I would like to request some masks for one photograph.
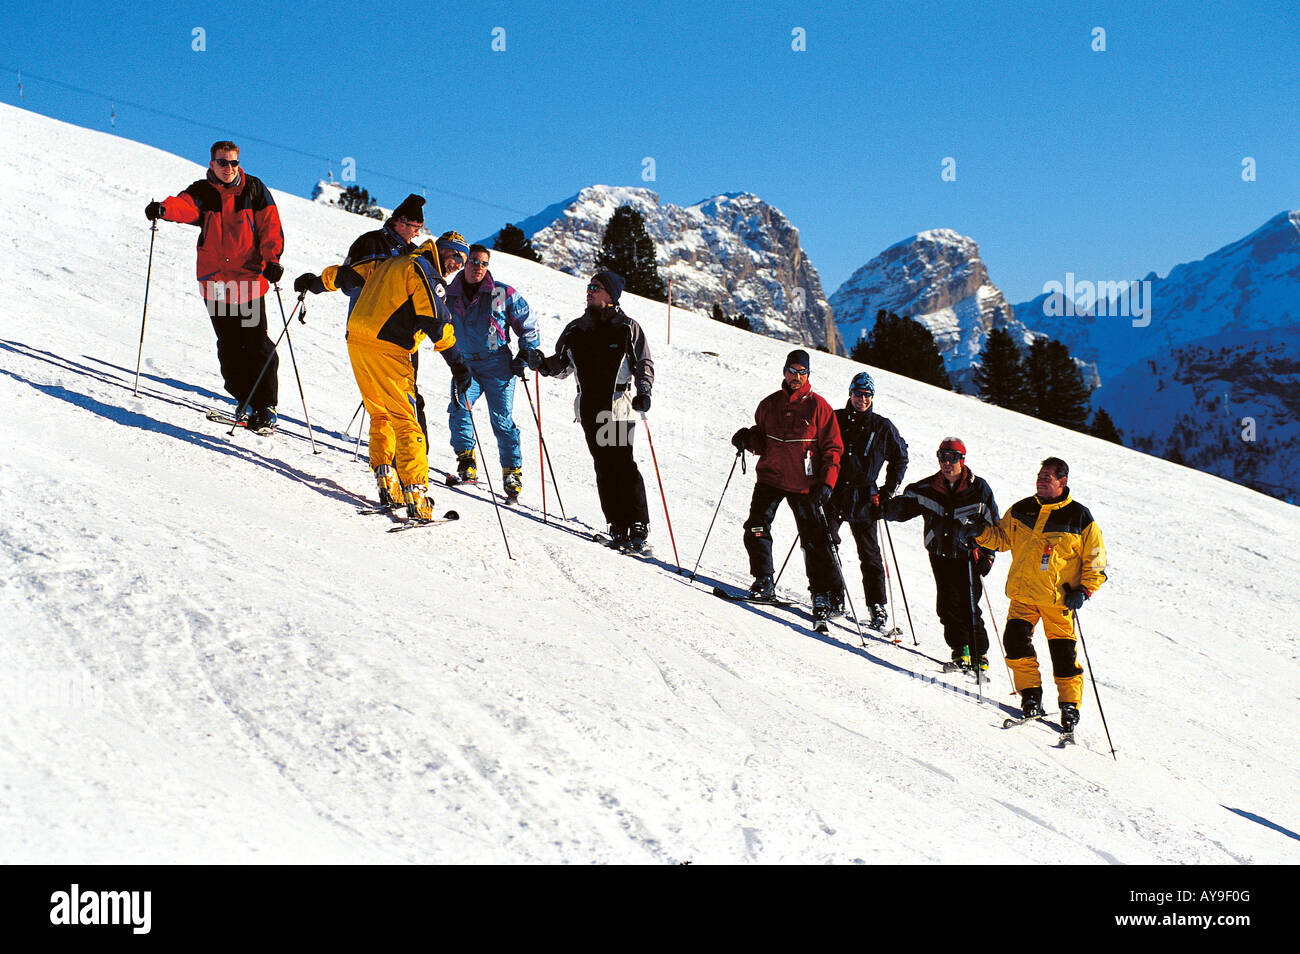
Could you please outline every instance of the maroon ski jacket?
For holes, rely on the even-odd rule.
[[[760,456],[755,477],[761,482],[788,492],[805,493],[818,484],[833,487],[838,476],[843,447],[839,427],[834,411],[824,399],[812,391],[806,380],[793,394],[784,387],[761,401],[755,412],[756,426],[749,429],[746,449]]]

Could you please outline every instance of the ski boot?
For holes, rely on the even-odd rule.
[[[1060,704],[1060,719],[1063,732],[1072,733],[1080,720],[1080,715],[1078,704],[1069,702],[1064,702]]]
[[[770,600],[775,599],[774,581],[771,575],[765,575],[756,577],[749,590],[748,594],[751,599],[762,600]]]
[[[814,591],[811,595],[812,606],[813,610],[813,618],[815,623],[825,623],[830,617],[830,595],[823,591]]]
[[[408,520],[415,522],[427,522],[433,519],[433,499],[427,495],[427,485],[423,484],[402,485],[403,497],[407,508]]]
[[[277,413],[275,407],[266,407],[253,410],[247,421],[247,430],[262,436],[269,436],[275,433],[277,425]]]
[[[377,483],[380,507],[385,508],[394,508],[402,504],[404,499],[401,485],[391,464],[385,464],[377,466],[374,472]]]
[[[1020,690],[1022,718],[1028,719],[1041,717],[1045,714],[1042,705],[1042,686],[1030,687]]]
[[[869,605],[870,617],[869,626],[873,629],[883,632],[887,625],[888,621],[888,614],[886,606],[882,604]]]
[[[611,524],[609,528],[609,547],[622,550],[627,547],[629,540],[628,528],[623,526],[616,526]]]
[[[457,474],[459,482],[475,482],[477,478],[476,460],[473,448],[457,453]]]
[[[638,553],[644,551],[647,545],[648,531],[648,524],[638,522],[631,525],[629,529],[625,548],[630,552]]]
[[[522,490],[522,472],[520,467],[502,467],[504,493],[511,502],[516,501]]]
[[[978,667],[981,672],[987,672],[989,668],[989,659],[987,655],[980,655],[978,658]]]

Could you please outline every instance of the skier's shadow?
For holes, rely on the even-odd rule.
[[[59,385],[41,384],[7,369],[0,368],[0,373],[51,397],[56,398],[120,425],[160,434],[221,454],[262,467],[278,475],[291,478],[330,499],[354,505],[367,503],[365,498],[346,490],[333,481],[306,473],[279,460],[269,459],[219,438],[189,430],[124,408],[112,406]]]
[[[73,360],[65,356],[42,350],[20,342],[0,339],[0,348],[26,358],[41,361],[57,369],[74,373],[110,386],[134,393],[135,389],[132,383],[133,371],[87,354],[81,357],[107,368],[123,372],[121,376]],[[178,391],[191,393],[217,404],[235,407],[230,397],[193,384],[141,371],[141,379]],[[176,397],[161,389],[148,387],[142,384],[138,393],[174,407],[204,413],[212,405]],[[322,445],[347,453],[347,437],[337,432],[313,426],[312,431]],[[306,428],[306,423],[283,413],[279,420]],[[284,430],[283,435],[297,440],[308,441],[308,436]],[[323,435],[343,441],[344,446],[333,445],[322,440]]]
[[[859,638],[856,629],[844,620],[835,620],[835,629],[826,633],[819,633],[812,629],[812,618],[802,607],[770,608],[763,604],[734,601],[735,605],[769,621],[783,625],[802,636],[816,640],[826,645],[849,653],[884,669],[911,679],[917,679],[978,704],[982,702],[1010,716],[1019,715],[1018,708],[1001,703],[986,694],[981,696],[974,691],[961,688],[892,662],[869,651],[866,646],[856,645],[845,640]],[[864,632],[864,638],[902,650],[941,666],[942,662],[915,648],[897,644],[883,637]],[[711,590],[714,585],[728,590],[727,584],[697,572],[694,582],[702,582]],[[802,624],[792,622],[786,613],[795,613],[806,621]],[[845,639],[838,638],[833,634],[842,630],[845,634]],[[683,582],[693,586],[690,578],[684,578]]]

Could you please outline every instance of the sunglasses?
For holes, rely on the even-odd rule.
[[[963,461],[964,455],[954,451],[942,451],[937,454],[938,460],[944,463],[953,463]]]
[[[396,220],[396,224],[406,227],[416,228],[417,230],[423,228],[423,223],[402,219]]]
[[[213,161],[218,165],[225,168],[237,168],[240,164],[240,159],[230,159],[218,158]]]
[[[487,268],[490,262],[486,261],[474,260],[469,260],[468,265],[474,266],[480,268]]]
[[[597,283],[589,283],[587,287],[587,292],[600,292],[605,290],[603,286]]]
[[[786,366],[783,370],[787,373],[798,376],[804,376],[808,374],[808,368],[803,368],[791,366]]]

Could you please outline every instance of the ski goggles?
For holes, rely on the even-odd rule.
[[[938,460],[943,463],[954,463],[962,461],[965,455],[955,451],[939,451],[937,455]]]

